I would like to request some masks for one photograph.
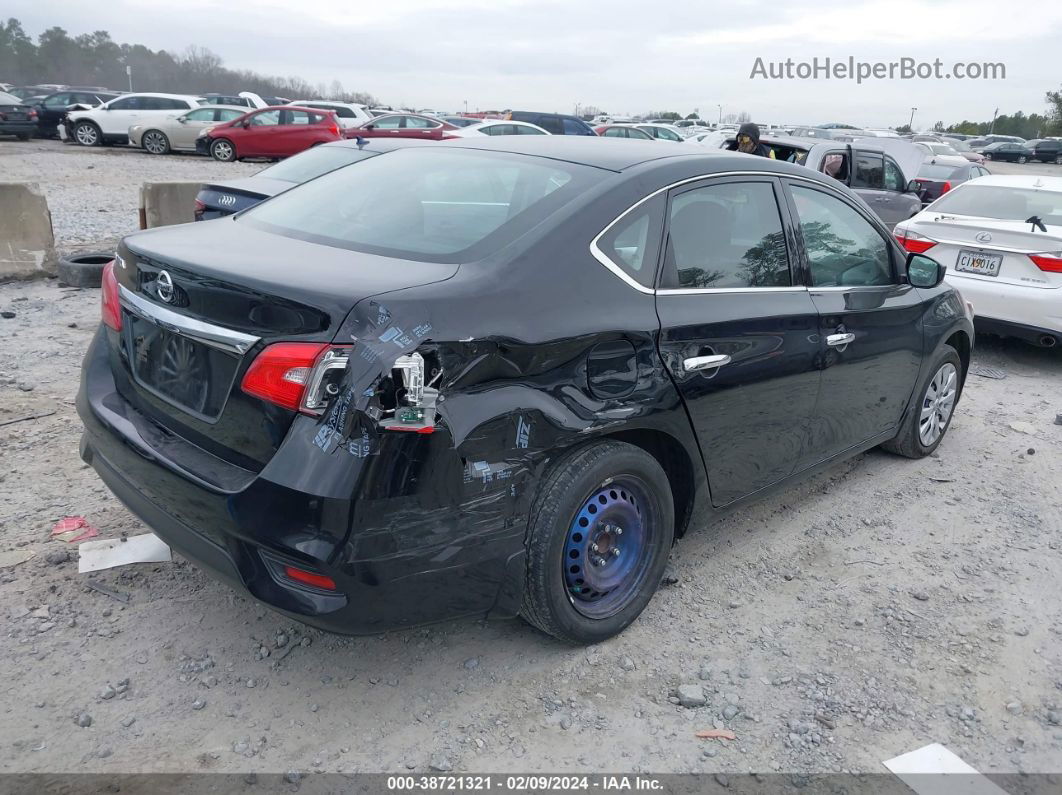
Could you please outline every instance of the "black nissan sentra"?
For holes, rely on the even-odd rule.
[[[838,182],[799,166],[738,154],[636,141],[514,136],[398,150],[319,177],[229,218],[136,233],[125,238],[104,277],[101,326],[85,358],[78,408],[86,427],[81,454],[122,501],[181,554],[278,611],[334,632],[365,633],[461,616],[521,616],[543,631],[579,644],[607,639],[635,620],[656,590],[673,544],[686,530],[797,478],[877,445],[914,459],[933,453],[947,430],[967,372],[973,335],[970,308],[942,281],[945,268],[927,257],[904,252],[865,204]]]

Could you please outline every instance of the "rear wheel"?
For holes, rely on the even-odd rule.
[[[957,351],[950,346],[944,346],[937,355],[927,377],[921,385],[918,394],[920,398],[913,406],[898,435],[881,446],[887,450],[911,458],[922,458],[934,452],[941,442],[950,425],[961,390],[962,365]]]
[[[1060,154],[1055,157],[1054,163],[1058,165],[1062,165],[1062,154]]]
[[[101,144],[102,139],[102,135],[98,126],[91,122],[78,122],[73,129],[73,136],[77,143],[84,146],[97,146]]]
[[[1019,157],[1018,155],[1017,161],[1019,164],[1023,164],[1027,162],[1028,158],[1024,155],[1020,155]]]
[[[212,141],[210,145],[210,154],[216,160],[224,162],[231,162],[236,160],[236,151],[234,145],[226,139],[219,138]]]
[[[527,539],[527,573],[521,615],[535,627],[562,640],[579,644],[596,643],[619,633],[637,618],[650,600],[662,577],[674,536],[674,514],[672,497],[666,474],[654,458],[635,446],[613,441],[601,441],[583,447],[561,460],[542,482],[532,512]]]
[[[142,146],[148,152],[152,154],[161,155],[169,153],[171,147],[168,137],[160,131],[156,130],[149,130],[144,133],[141,139]]]

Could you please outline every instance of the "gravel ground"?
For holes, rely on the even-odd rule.
[[[60,289],[54,280],[0,285],[0,340],[0,423],[38,413],[39,419],[0,426],[0,552],[33,552],[29,561],[0,569],[0,680],[3,684],[0,772],[538,771],[769,772],[883,771],[880,761],[932,742],[942,742],[984,773],[1058,772],[1062,764],[1062,515],[1062,425],[1062,353],[981,338],[974,367],[995,367],[1002,379],[972,375],[948,437],[934,457],[914,462],[875,450],[712,526],[693,530],[674,550],[671,578],[638,621],[620,637],[584,650],[562,646],[518,622],[458,622],[364,638],[336,637],[294,624],[208,578],[186,561],[131,566],[79,576],[74,548],[48,538],[55,520],[82,514],[107,537],[145,531],[77,457],[80,425],[73,408],[81,355],[98,321],[98,291]],[[122,162],[122,201],[135,208],[135,180],[168,168],[214,173],[221,163],[103,151],[50,154],[1,161],[52,185],[52,172]],[[54,193],[75,216],[117,194],[102,181],[80,193]],[[694,732],[715,726],[733,730],[736,740],[698,740]],[[124,602],[85,586],[91,580],[128,599]],[[135,225],[126,212],[107,234]]]
[[[56,141],[36,140],[30,142],[0,141],[0,173],[5,181],[39,182],[45,191],[52,217],[57,249],[63,253],[88,249],[111,250],[121,236],[139,228],[139,190],[143,182],[154,181],[204,180],[250,176],[268,163],[220,163],[209,158],[188,154],[155,156],[127,147],[108,147],[88,148]]]

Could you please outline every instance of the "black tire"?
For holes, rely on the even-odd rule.
[[[61,257],[58,266],[58,276],[59,280],[73,287],[96,288],[101,287],[103,269],[106,263],[114,259],[113,253],[87,253]]]
[[[71,132],[72,139],[80,145],[85,146],[98,146],[102,144],[102,131],[95,123],[87,121],[83,121],[75,124]]]
[[[674,506],[668,479],[660,464],[646,452],[632,445],[615,441],[598,441],[577,449],[559,460],[542,480],[532,508],[526,540],[527,568],[521,615],[531,625],[561,640],[575,644],[593,644],[618,634],[636,619],[651,599],[663,575],[674,537]],[[600,489],[625,481],[638,484],[642,494],[638,518],[646,523],[646,538],[636,562],[636,573],[625,586],[616,589],[627,594],[613,614],[601,617],[589,617],[576,608],[576,599],[568,593],[566,545],[580,509]]]
[[[209,151],[213,159],[222,162],[234,162],[237,158],[236,149],[234,144],[226,138],[216,138],[210,144]]]
[[[1062,154],[1060,154],[1055,157],[1054,163],[1058,165],[1062,165]]]
[[[994,159],[991,153],[985,153],[983,156],[986,161],[990,161]]]
[[[17,139],[21,141],[29,141],[31,137],[31,134],[25,133],[23,134],[17,134]]]
[[[147,152],[156,155],[162,155],[169,154],[171,150],[171,146],[168,137],[161,130],[151,129],[144,132],[141,136],[141,146]]]
[[[963,373],[961,360],[956,350],[948,345],[944,345],[936,355],[926,377],[919,386],[916,399],[911,408],[910,415],[905,420],[897,436],[881,445],[883,448],[893,453],[914,459],[923,458],[933,453],[941,443],[954,417],[954,413],[962,392],[962,377]],[[956,374],[955,395],[948,417],[937,437],[929,444],[924,443],[920,433],[920,423],[922,411],[926,404],[930,389],[937,375],[946,365],[952,365]]]
[[[1022,155],[1018,157],[1017,161],[1019,164],[1023,164],[1027,162],[1028,158],[1026,156]]]

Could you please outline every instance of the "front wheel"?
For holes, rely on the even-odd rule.
[[[221,138],[213,140],[210,146],[210,154],[216,160],[224,162],[231,162],[236,160],[236,151],[234,145],[226,139]]]
[[[102,140],[102,135],[100,129],[93,122],[81,122],[76,124],[73,130],[73,136],[79,145],[92,147],[100,145]]]
[[[897,436],[882,445],[886,450],[911,458],[923,458],[933,453],[940,444],[950,425],[962,387],[962,365],[957,350],[946,344],[937,355],[927,377],[919,387],[919,398],[912,407]]]
[[[570,643],[591,644],[615,636],[633,622],[647,605],[661,580],[674,537],[674,507],[668,479],[658,461],[640,448],[613,440],[590,443],[565,457],[543,479],[533,507],[526,540],[527,568],[521,616],[540,630]]]
[[[1062,154],[1060,154],[1055,157],[1054,163],[1058,165],[1062,165]]]
[[[992,161],[993,157],[990,153],[987,153],[983,155],[984,160],[988,161]]]

